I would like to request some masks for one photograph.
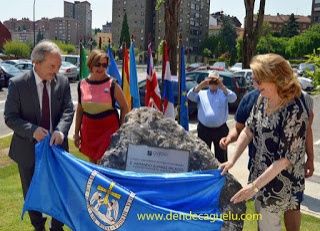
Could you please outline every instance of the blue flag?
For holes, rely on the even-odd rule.
[[[138,108],[141,106],[140,102],[140,98],[138,85],[138,81],[136,65],[135,58],[134,48],[134,44],[135,43],[131,42],[130,51],[130,65],[129,63],[130,72],[129,77],[130,75],[130,92],[132,99],[132,108]]]
[[[116,78],[117,81],[120,86],[122,85],[121,75],[120,74],[116,63],[114,59],[112,50],[110,46],[110,44],[107,49],[107,53],[109,58],[109,65],[107,71],[108,74],[113,77]]]
[[[34,210],[47,214],[54,217],[76,231],[85,230],[173,230],[221,230],[223,223],[219,216],[219,202],[220,192],[225,182],[225,177],[221,175],[219,170],[213,170],[194,172],[170,174],[144,174],[105,168],[80,160],[58,147],[49,145],[49,136],[36,145],[36,161],[35,172],[25,200],[23,211]]]
[[[181,48],[180,60],[180,91],[179,95],[180,99],[180,109],[179,120],[179,124],[183,127],[188,131],[189,130],[188,121],[188,103],[187,96],[186,81],[185,66],[184,55],[185,53],[183,45]]]

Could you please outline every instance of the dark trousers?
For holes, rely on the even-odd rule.
[[[225,162],[228,160],[227,155],[227,150],[225,150],[221,149],[219,145],[220,139],[228,135],[229,129],[225,122],[222,126],[214,128],[207,127],[202,124],[199,121],[197,128],[198,136],[201,140],[202,139],[209,147],[211,151],[211,144],[213,141],[214,147],[214,151],[216,159],[221,163]]]
[[[25,199],[27,192],[29,188],[34,171],[34,167],[32,168],[26,168],[22,166],[18,165],[19,172],[22,186],[24,199]],[[36,231],[40,230],[44,230],[46,220],[47,219],[42,216],[42,213],[35,211],[28,211],[31,222],[31,223],[34,227]],[[55,231],[59,231],[63,230],[63,223],[53,218],[52,218],[50,230]],[[49,181],[48,184],[50,183]]]

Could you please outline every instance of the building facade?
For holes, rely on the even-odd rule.
[[[153,49],[157,48],[159,44],[163,39],[165,34],[164,11],[164,5],[161,6],[159,10],[155,10],[156,0],[144,0],[140,1],[136,0],[129,1],[123,0],[113,0],[112,27],[113,43],[119,47],[119,43],[124,13],[125,11],[127,15],[129,28],[129,32],[135,36],[136,46],[141,49],[146,50],[150,39],[153,44]],[[178,24],[179,22],[178,33],[182,33],[182,41],[187,50],[195,53],[199,52],[200,43],[205,39],[208,34],[209,22],[209,18],[210,0],[181,0],[181,4],[179,9]]]
[[[91,39],[92,35],[92,15],[91,4],[87,1],[79,2],[81,1],[76,1],[73,3],[65,1],[64,2],[64,17],[67,18],[71,18],[75,19],[79,21],[79,33],[78,35],[80,40],[87,40]]]
[[[320,23],[320,0],[313,0],[312,5],[311,15],[311,19],[312,23]]]
[[[155,0],[133,0],[129,1],[123,0],[113,0],[112,19],[112,35],[113,39],[112,44],[116,47],[120,47],[120,40],[122,25],[125,13],[127,14],[127,18],[128,22],[130,37],[132,34],[135,38],[135,47],[142,49],[146,49],[148,42],[148,38],[149,34],[153,34],[153,17],[155,5]]]
[[[270,24],[273,33],[274,32],[281,32],[281,31],[285,24],[286,25],[289,19],[290,15],[285,15],[277,13],[279,14],[275,15],[264,15],[264,22],[266,22]],[[311,17],[309,16],[294,15],[297,23],[298,23],[299,27],[299,33],[303,32],[309,28],[311,24]],[[256,23],[257,16],[255,15],[254,19],[254,23]]]
[[[112,33],[112,22],[106,22],[106,24],[104,25],[102,25],[102,32],[105,33]]]
[[[78,20],[71,18],[57,17],[49,20],[49,38],[51,39],[60,40],[69,43],[77,45],[79,42],[79,28],[80,28]]]
[[[179,15],[178,24],[179,22],[178,33],[182,33],[182,42],[185,47],[187,52],[196,54],[200,52],[200,45],[205,39],[208,35],[209,23],[209,18],[210,0],[181,0],[181,4],[179,10]],[[155,30],[155,46],[157,47],[159,43],[163,40],[165,34],[164,11],[164,6],[162,6],[160,10],[156,11]]]

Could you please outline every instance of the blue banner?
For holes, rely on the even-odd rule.
[[[122,81],[117,65],[115,60],[113,56],[113,52],[110,46],[110,44],[107,49],[107,53],[109,58],[109,64],[107,69],[107,73],[111,76],[115,78],[120,86],[122,86]]]
[[[220,192],[225,182],[225,177],[220,175],[220,171],[216,170],[171,174],[146,174],[110,169],[95,165],[76,158],[70,154],[56,146],[49,146],[49,136],[41,142],[36,145],[36,161],[35,172],[28,192],[25,201],[23,212],[30,210],[35,210],[52,216],[69,226],[73,230],[185,230],[220,230],[223,224],[219,216],[219,202]]]
[[[138,80],[136,64],[135,59],[134,47],[134,43],[132,42],[131,41],[130,50],[130,66],[129,64],[130,71],[130,75],[129,73],[130,79],[130,92],[132,99],[132,108],[138,108],[141,106],[140,101],[140,97],[138,85]]]

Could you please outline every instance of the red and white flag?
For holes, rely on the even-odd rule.
[[[145,105],[149,107],[153,107],[157,109],[162,112],[162,105],[160,91],[156,74],[154,67],[152,53],[151,47],[151,43],[149,43],[148,48],[148,55],[147,70],[146,89],[145,101]]]
[[[170,64],[169,59],[168,48],[166,43],[165,41],[163,45],[164,53],[163,57],[164,67],[163,65],[164,70],[163,71],[164,75],[163,94],[162,93],[163,99],[163,112],[165,116],[171,118],[175,119],[174,101],[173,86],[171,75]]]

